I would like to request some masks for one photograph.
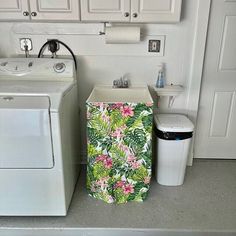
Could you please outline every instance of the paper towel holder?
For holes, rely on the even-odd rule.
[[[99,35],[105,35],[106,33],[106,24],[109,22],[104,22],[103,25],[103,31],[99,31]]]
[[[106,34],[106,30],[107,24],[110,22],[103,22],[103,31],[99,31],[99,35],[105,35]],[[140,32],[140,36],[144,36],[142,32]]]

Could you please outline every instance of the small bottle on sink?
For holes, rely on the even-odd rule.
[[[159,66],[160,68],[158,74],[157,80],[156,83],[156,87],[159,88],[163,88],[165,84],[164,71],[164,65],[163,63]]]

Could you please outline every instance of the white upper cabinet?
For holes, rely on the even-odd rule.
[[[80,0],[81,2],[81,20],[84,21],[93,21],[108,22],[106,21],[113,22],[129,22],[130,20],[130,0]]]
[[[0,20],[11,20],[20,19],[24,20],[25,19],[29,19],[28,2],[27,0],[0,0]]]
[[[132,0],[131,3],[131,21],[134,22],[161,22],[165,23],[172,22],[176,22],[180,21],[181,8],[182,0]]]
[[[0,20],[27,20],[31,19],[34,20],[47,21],[54,20],[65,21],[80,20],[79,0],[22,0],[0,0]]]
[[[156,23],[165,23],[176,22],[180,21],[181,7],[182,0],[81,0],[81,21],[91,21],[114,22],[138,22],[147,23],[151,22]]]
[[[64,20],[62,21],[69,20],[80,20],[79,4],[79,0],[30,0],[31,19],[34,20]]]
[[[112,22],[157,23],[168,23],[180,21],[181,7],[182,0],[0,0],[0,20],[28,20],[30,19],[34,21],[78,21],[80,20],[80,11],[81,13],[81,20],[85,22],[89,21],[96,22]]]

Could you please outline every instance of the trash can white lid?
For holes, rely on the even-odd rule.
[[[155,123],[157,128],[158,129],[165,132],[191,132],[194,130],[194,126],[193,124],[186,116],[178,114],[158,114],[154,116]]]

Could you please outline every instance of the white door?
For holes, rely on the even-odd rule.
[[[48,97],[20,97],[0,96],[0,169],[25,168],[53,168],[53,156],[51,131],[49,111],[50,103]]]
[[[182,0],[132,0],[131,3],[131,21],[134,22],[164,22],[176,22],[180,21],[181,8]]]
[[[196,137],[194,152],[194,156],[197,158],[219,158],[236,159],[236,0],[212,0],[211,12],[209,25],[205,61],[202,82],[201,94],[199,108]]]
[[[70,20],[80,20],[79,1],[80,0],[30,0],[31,15],[31,19],[34,20],[63,20],[61,21]]]
[[[29,13],[28,4],[27,0],[1,0],[0,3],[0,20],[15,20],[20,19],[25,20],[29,19]]]
[[[111,22],[129,22],[130,20],[130,0],[81,0],[81,17],[82,21],[92,21]]]

